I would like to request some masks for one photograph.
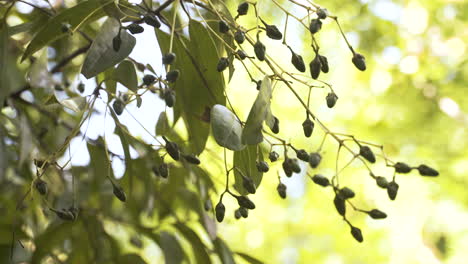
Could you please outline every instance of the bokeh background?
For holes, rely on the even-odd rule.
[[[288,188],[288,198],[283,200],[276,193],[277,177],[276,172],[267,173],[255,198],[258,209],[251,211],[247,219],[236,221],[229,210],[227,220],[218,226],[218,232],[234,251],[246,252],[268,263],[323,263],[327,264],[354,263],[444,263],[457,264],[466,263],[468,239],[468,129],[468,51],[468,2],[461,0],[445,0],[398,1],[384,0],[340,1],[315,1],[338,17],[349,41],[356,50],[366,56],[368,69],[364,72],[357,71],[351,63],[351,54],[332,19],[326,19],[318,37],[322,54],[327,55],[331,69],[330,74],[320,76],[325,81],[332,84],[339,97],[337,105],[331,111],[325,104],[326,89],[313,89],[311,103],[312,109],[332,131],[355,135],[360,139],[384,145],[388,156],[395,161],[404,161],[415,165],[424,163],[439,169],[439,178],[423,178],[415,173],[398,177],[400,188],[396,201],[389,201],[385,191],[378,188],[360,164],[353,164],[341,178],[344,184],[351,187],[358,193],[354,203],[366,208],[378,208],[389,214],[386,220],[372,220],[362,214],[350,213],[350,220],[364,231],[364,243],[358,244],[349,233],[349,228],[333,208],[332,193],[314,184],[304,175],[283,179]],[[310,140],[303,139],[301,125],[305,115],[295,99],[285,87],[277,84],[274,91],[272,111],[281,121],[281,136],[296,144],[314,148],[320,144],[322,134],[316,133]],[[246,118],[257,92],[240,64],[235,64],[236,72],[228,87],[228,94],[242,117]],[[130,57],[140,62],[160,66],[161,56],[154,32],[147,25],[143,34],[137,36],[137,45]],[[156,95],[148,94],[143,97],[144,104],[140,109],[131,104],[128,109],[148,131],[153,131],[159,114],[164,108],[164,104]],[[310,34],[296,22],[289,18],[286,42],[308,62],[313,59],[314,54],[310,46]],[[101,115],[94,114],[85,129],[88,137],[97,139],[105,133],[111,150],[116,153],[123,153],[118,137],[112,134],[115,127],[110,118],[103,124]],[[271,0],[258,0],[257,5],[261,17],[282,29],[285,24],[286,15]],[[278,42],[265,40],[268,50],[275,50],[273,56],[284,68],[293,71],[289,50]],[[127,251],[139,253],[147,260],[162,259],[160,248],[145,240],[142,250],[124,242]],[[90,160],[85,144],[78,138],[72,141],[73,165],[88,165]],[[337,145],[327,140],[321,172],[327,175],[334,166]],[[144,140],[151,143],[154,139],[125,111],[120,120]],[[297,17],[303,17],[306,12],[286,0],[275,0]],[[214,181],[221,187],[225,182],[218,163],[205,166],[221,176]],[[127,241],[128,235],[123,227],[109,225],[115,235]],[[122,176],[124,163],[116,158],[113,165],[115,176]],[[226,0],[229,8],[234,14],[239,1]],[[239,19],[247,26],[256,23],[252,16]],[[388,176],[393,172],[382,165],[376,172]],[[32,11],[29,6],[17,3],[18,10],[25,13]],[[306,99],[308,89],[304,87],[297,87],[297,91]],[[202,154],[201,160],[212,158],[213,152]],[[280,170],[280,166],[272,166],[273,171]],[[306,5],[307,0],[295,0]],[[260,79],[259,72],[252,71]],[[216,144],[211,140],[209,146]]]

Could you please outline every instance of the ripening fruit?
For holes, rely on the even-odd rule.
[[[187,162],[195,165],[199,165],[201,163],[199,158],[192,154],[186,154],[188,155],[183,155],[183,157]]]
[[[180,158],[180,153],[179,148],[177,144],[178,143],[172,142],[168,140],[164,137],[162,138],[165,140],[166,144],[165,148],[166,148],[167,153],[176,161],[178,161]]]
[[[169,169],[167,164],[165,163],[161,163],[163,164],[159,165],[158,170],[160,176],[164,178],[168,178],[169,174]]]
[[[388,195],[391,200],[395,200],[399,187],[399,185],[395,182],[393,181],[389,183],[387,187],[387,191]]]
[[[365,57],[362,55],[358,53],[354,53],[352,60],[352,61],[356,68],[357,68],[362,71],[365,71],[366,69]]]
[[[255,194],[256,192],[256,188],[255,184],[251,178],[243,176],[242,179],[242,184],[244,188],[247,192],[251,194]]]
[[[278,160],[279,156],[279,154],[277,152],[273,151],[272,150],[269,154],[269,160],[272,162],[274,162]]]
[[[222,222],[224,218],[225,214],[225,210],[226,210],[224,205],[221,200],[216,206],[215,208],[215,212],[216,218],[218,222]]]
[[[148,85],[146,86],[153,84],[155,82],[156,78],[155,76],[150,74],[146,74],[145,76],[144,74],[143,81],[144,85]]]
[[[239,206],[244,207],[251,210],[255,209],[255,205],[248,197],[244,196],[236,196],[236,198],[238,202]]]
[[[240,44],[244,43],[245,39],[245,33],[241,30],[237,30],[234,34],[234,38],[237,43]]]
[[[225,57],[221,57],[218,62],[217,67],[217,71],[220,72],[224,71],[229,65],[229,62],[227,58]]]
[[[325,19],[328,15],[328,10],[325,8],[318,8],[316,12],[317,15],[319,19]]]
[[[328,179],[328,178],[325,177],[319,174],[317,174],[312,177],[313,182],[321,186],[326,187],[330,185],[330,183]]]
[[[262,20],[262,21],[265,26],[266,31],[266,35],[270,38],[276,40],[281,40],[283,36],[279,29],[274,25],[270,25],[266,23]]]
[[[121,44],[122,40],[121,42],[120,34],[119,34],[113,38],[113,43],[112,41],[113,46],[113,50],[116,52],[118,52],[120,50]]]
[[[309,165],[313,168],[317,168],[320,163],[322,158],[320,154],[317,152],[313,153],[312,152],[309,156]]]
[[[329,71],[328,59],[325,56],[319,55],[319,58],[321,62],[321,71],[324,73],[328,73]]]
[[[130,32],[132,34],[138,34],[143,32],[144,30],[144,28],[138,24],[137,23],[134,23],[130,24],[127,28]]]
[[[297,158],[303,161],[308,162],[310,157],[309,156],[309,155],[306,150],[302,149],[298,150],[297,149],[296,154]]]
[[[168,65],[173,63],[174,62],[176,58],[176,54],[174,53],[167,53],[165,54],[164,54],[162,58],[162,62],[164,65]]]
[[[346,212],[346,208],[345,199],[338,195],[336,195],[334,199],[334,204],[337,211],[340,215],[344,216]]]
[[[287,195],[286,191],[287,189],[286,185],[280,182],[278,186],[277,187],[277,191],[278,193],[281,198],[285,199]]]
[[[360,146],[360,151],[359,155],[360,155],[366,159],[368,161],[372,163],[375,163],[376,161],[376,159],[373,152],[372,151],[368,146]]]
[[[359,242],[363,242],[363,238],[361,230],[359,228],[352,226],[351,229],[351,233],[354,238]]]
[[[345,188],[340,189],[338,195],[342,198],[346,200],[347,199],[351,199],[351,198],[355,197],[355,195],[354,191],[347,187],[343,187]]]
[[[320,19],[312,19],[310,24],[309,27],[310,32],[313,34],[317,33],[321,28],[322,27],[322,23]]]
[[[38,178],[34,182],[34,186],[37,191],[42,195],[46,195],[48,191],[48,187],[46,182]]]
[[[243,218],[247,218],[248,216],[248,209],[243,207],[241,207],[238,209],[240,213]]]
[[[332,93],[328,93],[326,97],[326,101],[327,105],[329,108],[333,108],[336,104],[338,97],[334,92],[330,92]]]
[[[85,89],[85,87],[84,83],[80,82],[77,87],[77,90],[81,93],[83,93]]]
[[[387,217],[387,215],[383,212],[377,209],[374,209],[370,211],[369,210],[368,214],[371,218],[376,219],[383,219]]]
[[[385,189],[387,188],[389,183],[388,182],[386,178],[381,176],[377,176],[376,178],[376,182],[378,186]]]
[[[120,201],[125,202],[126,200],[126,195],[122,187],[118,186],[113,184],[113,193]]]
[[[419,165],[417,169],[421,176],[426,176],[435,177],[439,175],[439,172],[436,170],[426,165],[422,164],[423,165]]]
[[[165,102],[168,107],[173,107],[175,103],[176,98],[175,93],[172,89],[165,89],[163,96]]]
[[[307,118],[302,124],[303,128],[303,130],[305,137],[310,137],[312,134],[314,127],[314,123],[311,119]]]
[[[160,28],[161,24],[160,22],[155,16],[151,15],[146,15],[143,19],[143,20],[146,24],[151,26],[155,28]]]
[[[271,131],[275,134],[278,134],[279,132],[279,119],[275,117],[274,118],[274,124],[272,128],[271,127]]]
[[[115,112],[117,115],[121,115],[123,112],[125,106],[123,102],[120,98],[118,98],[114,101],[113,106],[113,108]]]
[[[263,43],[261,43],[258,39],[257,41],[254,45],[254,51],[256,55],[257,59],[261,60],[259,61],[263,61],[265,60],[265,56],[266,48]]]
[[[395,171],[398,173],[408,173],[413,169],[407,164],[402,162],[398,162],[394,164]]]
[[[171,83],[175,82],[178,78],[180,74],[179,70],[171,70],[173,71],[169,71],[166,75],[166,80]]]
[[[311,74],[311,76],[313,79],[317,79],[319,77],[321,70],[321,61],[319,55],[317,54],[315,58],[311,61],[309,65]]]
[[[239,4],[237,9],[238,15],[239,16],[246,15],[248,11],[249,7],[249,6],[248,2],[244,2],[240,4]]]
[[[218,26],[219,32],[223,33],[227,33],[229,31],[229,27],[227,23],[225,21],[221,20],[220,19]]]
[[[256,163],[256,167],[259,172],[265,173],[269,171],[269,167],[267,163],[264,161],[257,161]]]
[[[292,53],[291,62],[296,69],[301,72],[305,72],[306,70],[305,64],[303,59],[301,55],[295,53],[291,50]]]

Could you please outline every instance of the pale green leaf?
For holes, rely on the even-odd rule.
[[[263,264],[265,263],[247,254],[239,252],[235,252],[235,254],[241,257],[245,260],[251,264]]]
[[[267,114],[270,108],[270,102],[272,93],[271,88],[271,83],[268,77],[265,77],[262,82],[262,84],[258,95],[250,111],[243,131],[242,138],[242,142],[245,144],[255,145],[263,141],[263,136],[262,131],[263,123],[267,116]]]
[[[118,52],[114,51],[113,46],[113,38],[118,34],[120,25],[118,21],[112,18],[108,18],[101,27],[101,29],[96,38],[93,42],[86,56],[81,72],[88,79],[98,74],[115,65],[128,57],[136,43],[136,39],[124,30],[120,31],[121,45]]]
[[[243,149],[245,145],[241,143],[242,129],[241,125],[234,114],[228,109],[224,106],[220,105],[215,105],[211,110],[211,116],[210,121],[213,135],[216,141],[219,145],[227,148],[231,150],[238,151]]]
[[[185,253],[182,248],[178,240],[171,234],[167,232],[161,232],[160,237],[160,246],[164,254],[165,260],[165,264],[177,264],[181,263],[184,259]]]
[[[156,135],[160,136],[165,135],[167,135],[170,131],[171,129],[168,122],[167,116],[165,111],[162,111],[159,116],[156,126]]]

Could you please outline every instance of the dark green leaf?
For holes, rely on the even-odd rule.
[[[218,237],[213,241],[213,242],[216,251],[220,258],[222,263],[225,264],[235,264],[235,262],[231,251],[224,241]]]
[[[137,76],[136,71],[134,65],[131,61],[126,60],[122,62],[121,62],[117,68],[113,71],[113,79],[119,82],[129,89],[135,92],[136,92],[138,84]]]
[[[253,181],[256,187],[258,188],[261,182],[264,173],[258,171],[256,165],[256,161],[263,161],[263,155],[261,151],[258,151],[258,160],[257,157],[257,145],[250,145],[240,151],[236,151],[234,154],[234,167],[238,169],[234,169],[235,181],[234,187],[241,195],[245,195],[249,193],[244,189],[243,184],[242,174],[237,170],[240,170],[246,177],[250,177]]]
[[[247,254],[239,252],[235,252],[235,254],[241,257],[248,262],[252,264],[263,264],[265,263]]]
[[[168,134],[171,130],[170,126],[169,125],[167,117],[166,112],[162,111],[160,114],[157,122],[155,131],[158,136],[168,135]]]
[[[178,240],[171,234],[167,232],[161,232],[160,237],[160,245],[165,257],[165,264],[177,264],[182,263],[182,262],[185,258],[185,253],[182,248]]]
[[[135,254],[124,254],[126,255],[122,255],[117,258],[118,260],[117,264],[146,264],[147,262],[142,259],[139,255]]]
[[[196,259],[196,263],[210,264],[211,262],[209,255],[205,246],[197,234],[191,229],[184,224],[179,222],[175,224],[175,226],[184,237],[189,241]]]

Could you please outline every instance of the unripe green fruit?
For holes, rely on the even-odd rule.
[[[244,43],[245,39],[245,33],[241,30],[237,30],[234,34],[234,38],[237,43],[240,44]]]
[[[120,50],[121,44],[122,40],[121,42],[120,34],[119,34],[113,38],[112,42],[113,46],[113,50],[116,52],[118,52]]]
[[[311,119],[307,118],[302,124],[303,130],[305,137],[310,137],[312,134],[314,127],[314,123]]]
[[[176,54],[174,53],[167,53],[163,55],[162,59],[162,63],[165,65],[169,65],[173,63],[176,59]]]
[[[269,160],[272,162],[274,162],[278,160],[279,156],[279,154],[277,152],[273,151],[272,150],[269,154]]]
[[[144,28],[138,24],[137,23],[134,23],[130,24],[127,28],[130,32],[132,34],[138,34],[143,32],[144,30]]]
[[[396,182],[393,181],[389,183],[387,187],[387,191],[388,195],[391,200],[395,200],[396,197],[398,192],[399,186]]]
[[[402,162],[398,162],[394,164],[395,171],[398,173],[407,173],[411,172],[412,168],[407,164]]]
[[[243,179],[242,183],[244,188],[247,192],[251,194],[255,194],[256,192],[256,188],[255,184],[251,178],[243,176],[242,179]]]
[[[217,71],[220,72],[224,71],[229,65],[229,62],[227,58],[225,57],[221,57],[218,62],[217,67]]]
[[[363,242],[363,238],[361,230],[359,228],[352,226],[351,229],[351,233],[354,238],[359,242]]]
[[[163,94],[164,100],[165,102],[168,107],[173,107],[175,103],[176,97],[174,91],[171,89],[166,89],[164,92],[164,96]]]
[[[426,176],[435,177],[439,175],[439,172],[436,170],[426,165],[423,164],[419,166],[418,167],[417,169],[421,176]]]
[[[168,178],[169,174],[169,169],[167,164],[165,163],[161,163],[163,164],[159,165],[158,169],[159,173],[160,176],[164,178]]]
[[[75,219],[74,215],[69,211],[63,210],[53,210],[53,211],[57,216],[58,217],[63,220],[68,221],[74,221]]]
[[[293,52],[292,53],[291,62],[296,69],[301,72],[305,72],[306,70],[305,64],[303,59],[302,56]]]
[[[263,61],[265,60],[265,56],[266,48],[263,43],[261,43],[258,39],[257,41],[254,45],[254,51],[258,60]]]
[[[171,70],[173,71],[169,71],[166,75],[166,80],[171,83],[174,83],[178,78],[180,74],[179,70]]]
[[[355,66],[357,68],[362,71],[365,71],[366,69],[365,57],[362,55],[358,53],[354,53],[352,60],[352,62]]]
[[[219,22],[218,29],[219,27],[219,32],[223,33],[227,33],[229,31],[229,27],[228,25],[225,21],[221,20]]]
[[[312,19],[310,25],[309,24],[309,29],[312,34],[316,34],[321,28],[322,27],[322,23],[320,19]]]
[[[113,108],[115,112],[117,115],[121,115],[122,114],[125,107],[125,106],[122,100],[118,98],[114,101],[113,106]]]
[[[239,16],[246,15],[248,11],[249,7],[249,3],[247,2],[242,2],[244,3],[239,4],[237,10]]]
[[[46,195],[48,191],[48,187],[46,182],[38,178],[34,182],[34,186],[37,191],[42,195]]]
[[[288,158],[284,160],[282,164],[282,167],[287,177],[291,177],[293,173],[290,163],[289,158]]]
[[[150,74],[146,74],[145,76],[144,74],[143,81],[144,85],[148,86],[154,83],[156,79],[156,77],[155,76]]]
[[[270,38],[276,40],[281,40],[283,36],[281,32],[279,30],[275,25],[271,25],[264,23],[266,31],[266,35]]]
[[[297,158],[303,161],[308,162],[310,157],[309,156],[309,155],[306,150],[302,149],[298,150],[297,149],[296,154]]]
[[[180,160],[180,153],[179,148],[177,144],[178,143],[172,142],[168,140],[164,137],[163,138],[166,143],[165,147],[168,154],[176,161]]]
[[[387,188],[389,183],[388,182],[386,178],[381,176],[377,176],[379,177],[376,177],[376,182],[378,186],[385,189]]]
[[[85,87],[84,83],[80,82],[77,87],[77,90],[81,93],[83,93],[85,89]]]
[[[377,209],[374,209],[368,212],[368,213],[371,218],[376,219],[383,219],[387,217],[387,215],[383,212]]]
[[[319,57],[321,64],[321,71],[324,73],[328,73],[329,71],[328,59],[325,56],[319,55]]]
[[[309,65],[311,74],[311,76],[313,79],[317,79],[319,77],[321,70],[321,61],[318,54],[311,62]]]
[[[183,155],[183,158],[188,162],[195,165],[199,165],[201,163],[199,158],[192,154],[186,154],[188,155]]]
[[[316,12],[317,15],[319,19],[325,19],[328,15],[328,10],[325,8],[318,8]]]
[[[238,50],[236,53],[237,57],[241,60],[243,60],[249,56],[242,50]]]
[[[256,167],[259,172],[265,173],[269,171],[269,167],[267,163],[264,161],[257,161],[256,163]]]
[[[345,188],[340,189],[338,193],[339,196],[345,200],[347,199],[351,199],[351,198],[355,197],[355,195],[354,191],[347,187],[343,187]]]
[[[313,153],[312,152],[309,156],[309,164],[312,168],[316,168],[318,167],[320,163],[322,158],[320,154],[317,152]]]
[[[216,205],[215,210],[215,212],[216,218],[218,222],[222,222],[224,218],[225,214],[225,210],[226,210],[224,205],[221,201]]]
[[[146,15],[143,20],[146,24],[151,26],[155,28],[159,28],[161,27],[161,23],[155,16],[151,15]]]
[[[248,216],[248,209],[243,207],[241,207],[238,209],[240,213],[243,218],[247,218]]]
[[[241,213],[239,209],[238,209],[234,211],[234,216],[236,220],[237,218],[237,220],[241,218],[242,217]]]
[[[338,97],[334,92],[330,92],[332,93],[328,93],[326,97],[326,101],[327,105],[329,108],[333,108],[336,104]]]
[[[277,187],[277,191],[280,197],[284,199],[286,198],[287,194],[286,189],[287,191],[287,186],[285,185],[286,184],[280,183],[279,184]]]
[[[336,209],[340,215],[344,216],[346,212],[346,208],[345,199],[338,195],[336,195],[334,199],[334,204]]]
[[[122,187],[115,185],[113,185],[113,193],[120,201],[125,202],[126,200],[126,195]]]
[[[376,161],[376,159],[373,152],[372,151],[368,146],[360,146],[360,153],[358,153],[368,161],[372,163],[375,163]]]
[[[320,174],[317,174],[312,177],[313,182],[317,184],[318,185],[325,187],[329,186],[330,184],[329,179],[325,177]]]
[[[255,205],[248,197],[244,196],[236,196],[236,198],[238,202],[239,206],[244,207],[251,210],[255,209]]]

